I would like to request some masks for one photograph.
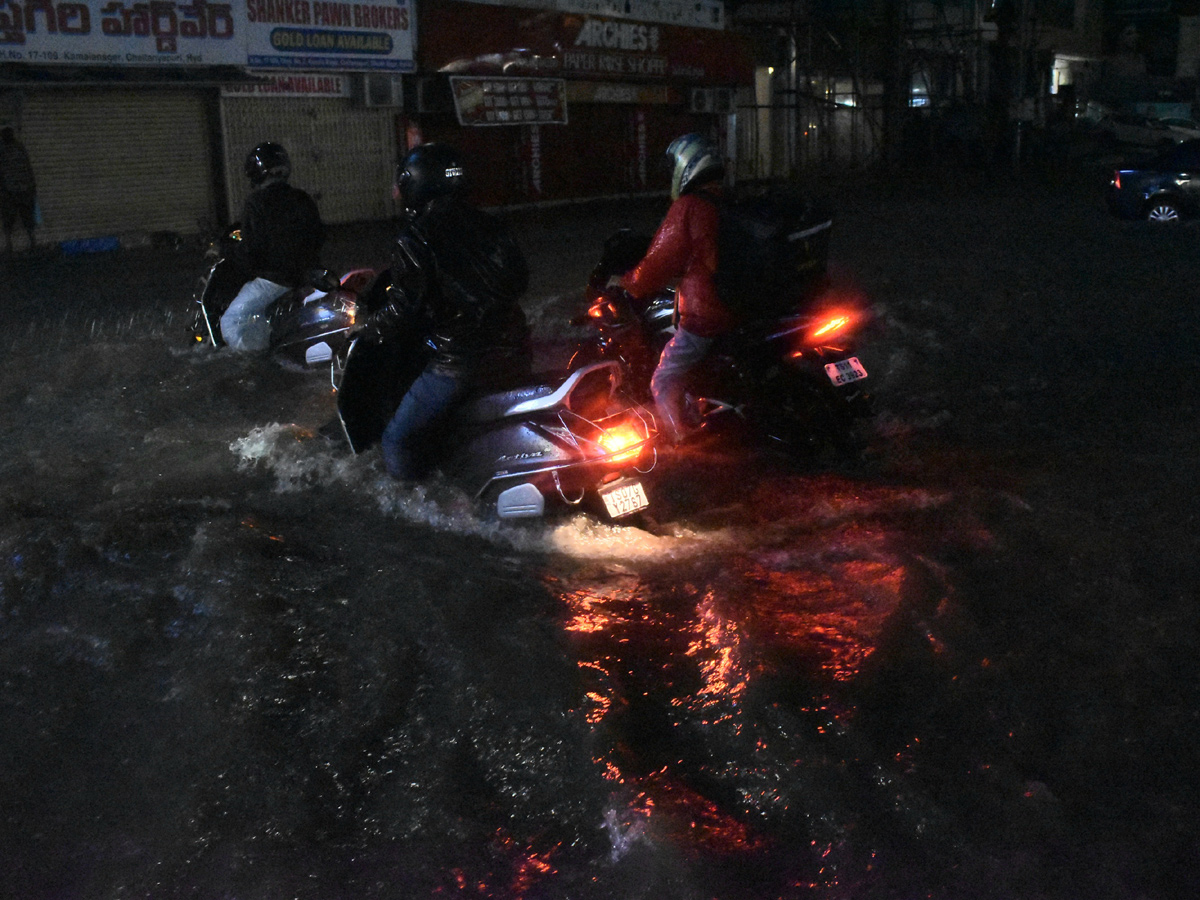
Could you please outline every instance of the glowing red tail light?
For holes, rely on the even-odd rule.
[[[643,430],[639,429],[633,421],[626,421],[607,429],[602,432],[597,441],[607,454],[611,456],[613,462],[625,462],[635,459],[640,455],[647,437]]]
[[[813,339],[831,335],[839,332],[849,324],[851,318],[847,315],[837,315],[825,321],[810,334]]]
[[[856,324],[857,318],[855,313],[843,310],[830,311],[818,319],[814,325],[806,334],[806,344],[810,346],[836,339],[841,336]]]

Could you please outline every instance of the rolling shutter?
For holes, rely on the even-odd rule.
[[[317,202],[323,219],[327,224],[384,220],[396,214],[391,192],[396,159],[395,110],[387,108],[365,108],[343,98],[281,98],[225,97],[221,98],[229,209],[234,217],[238,217],[250,188],[241,166],[250,150],[260,142],[272,140],[287,148],[293,167],[291,183],[309,192]]]
[[[43,219],[38,241],[56,242],[69,239],[135,235],[164,231],[191,234],[205,232],[215,219],[211,142],[204,92],[196,91],[79,89],[29,91],[22,116],[22,136],[34,167]]]

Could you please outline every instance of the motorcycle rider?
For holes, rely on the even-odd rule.
[[[446,144],[426,143],[411,150],[400,165],[394,192],[403,205],[405,220],[395,243],[389,276],[379,282],[385,292],[381,307],[362,325],[365,338],[383,341],[400,329],[420,329],[434,349],[433,356],[404,395],[382,436],[383,457],[389,474],[398,479],[417,479],[429,470],[429,439],[471,389],[484,382],[525,376],[531,367],[528,326],[519,299],[528,286],[529,274],[524,255],[503,222],[468,202],[463,165],[456,150]]]
[[[251,276],[228,306],[220,321],[222,338],[236,351],[264,351],[269,345],[270,327],[264,313],[271,304],[290,289],[302,283],[306,271],[316,267],[325,236],[325,230],[316,204],[308,193],[289,184],[291,165],[287,150],[277,143],[268,141],[256,145],[245,158],[244,169],[253,189],[245,202],[241,220],[241,240],[237,245],[240,261]]]
[[[675,139],[665,153],[673,165],[671,188],[672,203],[641,262],[621,279],[620,286],[637,299],[646,298],[676,281],[676,333],[664,348],[651,379],[652,396],[666,427],[666,438],[676,446],[689,435],[683,416],[685,377],[706,357],[715,338],[734,327],[734,316],[720,301],[713,279],[718,259],[718,202],[723,191],[724,165],[717,144],[703,134],[689,133]]]

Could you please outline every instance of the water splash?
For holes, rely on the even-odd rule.
[[[614,863],[618,862],[629,853],[635,844],[645,839],[645,821],[644,817],[639,817],[627,825],[619,821],[617,811],[613,809],[608,809],[605,814],[602,826],[607,833],[611,843],[610,862]]]
[[[482,538],[491,543],[530,553],[548,553],[582,559],[630,561],[663,561],[685,559],[729,544],[737,535],[723,530],[705,532],[677,526],[664,528],[658,535],[634,526],[600,521],[585,514],[572,514],[540,520],[504,521],[490,515],[462,490],[438,477],[416,484],[394,481],[380,470],[378,454],[349,455],[340,447],[295,424],[275,423],[257,427],[228,445],[244,468],[263,467],[274,476],[277,493],[299,492],[320,485],[344,484],[366,501],[373,502],[384,517],[431,527],[439,531]]]

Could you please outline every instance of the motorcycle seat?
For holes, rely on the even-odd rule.
[[[488,391],[470,396],[454,414],[455,421],[464,424],[482,424],[502,418],[511,409],[519,404],[551,395],[554,391],[554,384],[536,383],[495,391]]]
[[[591,364],[557,376],[550,376],[542,381],[499,391],[485,393],[468,399],[455,414],[455,420],[462,424],[482,424],[509,416],[530,415],[561,408],[582,414],[598,392],[608,397],[621,381],[620,367],[616,362],[606,361]]]

